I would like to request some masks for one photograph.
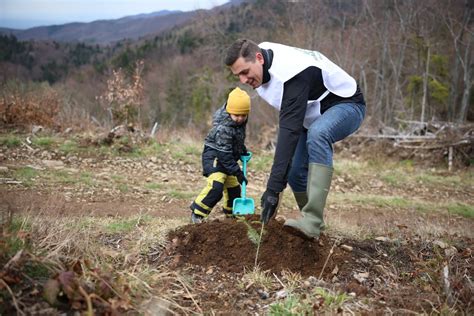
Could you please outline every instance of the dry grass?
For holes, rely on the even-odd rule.
[[[14,216],[12,224],[5,230],[15,237],[10,249],[23,257],[23,260],[34,261],[42,269],[48,269],[48,273],[43,272],[43,277],[47,275],[51,278],[67,271],[75,271],[78,284],[106,284],[114,300],[119,300],[125,310],[157,309],[156,301],[158,297],[162,308],[167,309],[180,309],[166,287],[171,283],[184,289],[186,285],[179,275],[161,266],[157,266],[154,260],[165,246],[166,234],[170,229],[183,225],[183,221],[158,219],[142,214],[128,218],[57,217],[46,216],[46,212],[35,212],[33,210],[22,217]],[[102,297],[96,288],[95,292],[85,293],[91,303],[96,298],[110,305],[112,301]],[[21,236],[21,245],[16,241]]]
[[[282,275],[281,281],[284,285],[284,287],[288,292],[292,292],[295,290],[300,287],[303,282],[303,278],[302,278],[301,274],[287,270],[283,270]]]
[[[264,289],[266,290],[271,289],[274,282],[274,280],[268,271],[262,270],[261,266],[256,266],[250,270],[245,270],[239,286],[242,289],[247,289],[253,286],[257,288]]]

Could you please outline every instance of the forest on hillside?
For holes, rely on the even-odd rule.
[[[473,12],[474,2],[466,0],[382,0],[322,0],[306,1],[256,0],[234,6],[200,12],[195,19],[165,32],[150,35],[135,41],[125,39],[114,44],[104,46],[81,43],[64,43],[40,41],[21,42],[11,35],[0,36],[0,119],[5,126],[13,126],[37,124],[62,129],[69,127],[82,128],[95,125],[107,128],[122,123],[130,123],[147,129],[156,124],[175,128],[190,127],[203,133],[210,122],[211,113],[224,102],[227,92],[238,83],[222,63],[225,50],[236,38],[247,37],[257,42],[270,41],[320,51],[356,78],[368,105],[368,114],[365,125],[376,130],[386,126],[396,129],[404,128],[410,122],[440,121],[461,124],[474,120],[473,92],[474,55],[472,47],[474,26]],[[277,114],[255,96],[249,131],[255,135],[261,135],[265,129],[275,125]],[[253,97],[257,94],[247,89]]]

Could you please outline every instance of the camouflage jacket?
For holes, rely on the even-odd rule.
[[[231,175],[238,175],[241,171],[238,162],[241,155],[247,153],[245,142],[246,127],[247,121],[241,125],[239,125],[233,121],[230,115],[226,110],[226,103],[214,113],[213,120],[213,126],[205,138],[203,154],[202,153],[203,174],[206,176],[214,172],[222,172]]]

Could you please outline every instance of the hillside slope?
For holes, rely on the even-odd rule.
[[[143,14],[135,16],[129,16],[113,20],[99,20],[88,23],[71,23],[60,25],[55,25],[36,27],[23,30],[13,30],[3,29],[3,33],[9,33],[14,35],[20,40],[52,40],[60,42],[81,42],[105,44],[118,41],[124,39],[137,39],[145,35],[152,33],[158,33],[184,23],[195,16],[198,11],[180,12],[182,11],[161,11],[149,14]]]

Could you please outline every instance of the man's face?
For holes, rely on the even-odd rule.
[[[262,83],[263,77],[263,66],[264,60],[262,55],[259,51],[256,55],[255,61],[246,61],[243,57],[239,57],[230,68],[233,74],[239,77],[240,82],[246,84],[250,86],[254,89],[259,87]]]

